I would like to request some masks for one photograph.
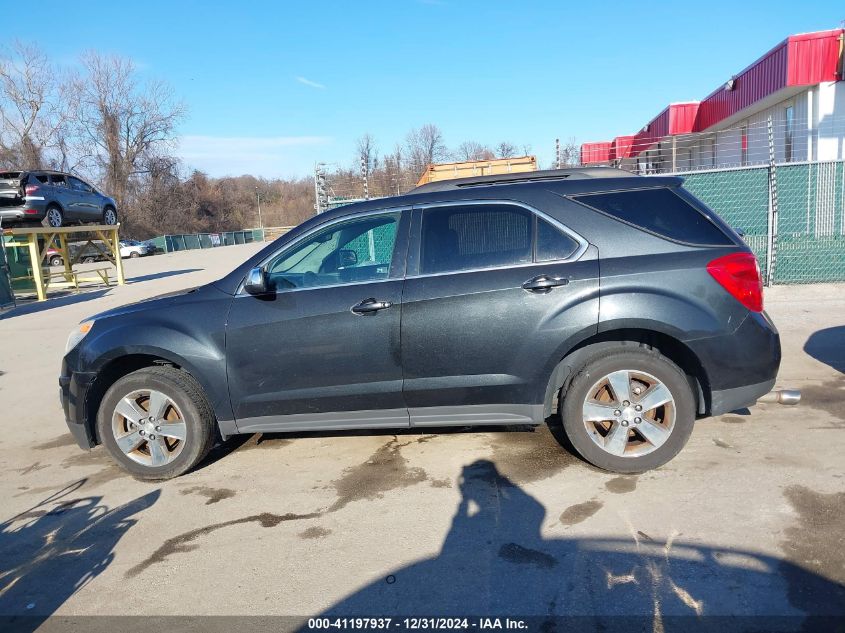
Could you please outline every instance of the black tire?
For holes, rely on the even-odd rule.
[[[62,212],[61,208],[54,204],[51,204],[46,210],[44,219],[42,221],[43,226],[51,228],[59,228],[65,224],[63,212]]]
[[[140,254],[136,251],[132,251],[129,256],[131,258],[136,258],[140,257]]]
[[[186,372],[172,367],[152,367],[136,371],[120,379],[109,388],[102,401],[97,418],[98,437],[118,465],[138,479],[145,480],[164,480],[179,476],[196,466],[208,453],[212,447],[215,437],[214,427],[216,423],[213,411],[199,383]],[[138,463],[126,455],[118,446],[112,427],[112,419],[117,405],[127,394],[144,389],[154,389],[166,394],[181,411],[186,428],[185,444],[178,455],[171,461],[159,467]]]
[[[83,258],[81,263],[86,264],[95,263],[96,259],[92,256],[88,256]]]
[[[102,223],[105,225],[114,225],[118,223],[118,219],[116,210],[110,206],[106,206],[103,211]]]
[[[600,355],[594,355],[581,366],[561,397],[560,412],[564,429],[573,447],[585,460],[602,469],[620,473],[641,473],[661,466],[676,456],[689,440],[695,421],[696,402],[688,377],[671,361],[655,350],[632,343],[619,343],[618,348],[602,349]],[[612,454],[597,444],[591,437],[597,435],[586,427],[583,409],[591,389],[606,376],[622,370],[649,374],[660,381],[669,391],[673,400],[675,420],[668,438],[659,446],[646,454],[621,456]],[[631,423],[628,442],[636,442],[642,439],[635,430],[636,426]]]
[[[56,255],[50,258],[49,262],[51,266],[60,266],[63,264],[63,260],[61,256]]]

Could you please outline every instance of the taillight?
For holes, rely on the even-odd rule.
[[[35,209],[25,209],[23,213],[26,214],[34,215],[38,214],[38,211]]]
[[[25,188],[25,193],[27,196],[35,194],[38,190],[38,186],[36,185],[27,185]]]
[[[720,283],[730,294],[751,311],[759,312],[763,310],[763,284],[759,265],[755,256],[750,253],[734,253],[713,260],[707,266],[707,270],[716,281]]]

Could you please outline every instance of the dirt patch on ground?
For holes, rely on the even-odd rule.
[[[492,433],[493,439],[491,446],[493,450],[492,460],[502,475],[515,482],[522,484],[541,480],[556,475],[568,467],[577,464],[583,464],[580,459],[565,449],[558,441],[545,424],[535,428],[528,427],[524,430]]]
[[[218,530],[231,526],[249,523],[257,523],[264,528],[276,527],[283,522],[314,518],[319,517],[321,513],[298,514],[290,513],[282,515],[267,513],[263,513],[210,525],[189,531],[169,539],[146,559],[133,567],[126,572],[126,577],[134,577],[141,573],[151,566],[162,562],[167,558],[175,554],[189,552],[200,548],[200,544],[196,543],[197,539]]]
[[[302,539],[310,540],[324,538],[330,534],[331,534],[331,530],[322,527],[316,526],[312,526],[297,535]]]
[[[515,543],[509,543],[501,546],[498,554],[500,558],[512,563],[526,565],[532,565],[536,567],[548,569],[555,566],[558,562],[556,558],[546,553],[537,550],[526,548]]]
[[[605,483],[605,488],[610,492],[616,494],[622,494],[631,492],[636,489],[637,481],[637,477],[633,476],[619,476],[610,480]]]
[[[235,490],[224,488],[214,488],[207,486],[196,486],[179,491],[183,495],[193,494],[206,497],[206,505],[217,503],[225,499],[234,497],[236,494]]]
[[[75,446],[76,442],[70,434],[65,434],[44,443],[33,446],[34,450],[47,450],[69,446]]]
[[[567,508],[560,516],[560,522],[565,525],[574,525],[582,522],[591,517],[602,508],[603,503],[594,499],[589,501],[573,505]]]
[[[817,384],[805,384],[801,389],[801,401],[798,408],[808,407],[813,409],[827,412],[835,418],[831,425],[820,425],[814,424],[814,417],[809,411],[805,418],[810,425],[810,429],[845,429],[845,409],[843,405],[845,401],[845,376],[841,375],[833,379]]]
[[[720,418],[721,422],[732,424],[742,424],[747,422],[746,418],[739,416],[724,416]]]
[[[798,566],[783,564],[781,572],[789,582],[789,600],[792,605],[807,612],[818,612],[819,607],[827,612],[845,615],[845,492],[826,494],[801,486],[791,486],[783,492],[798,515],[794,524],[785,530],[781,547],[788,561]],[[803,570],[813,573],[807,575]]]
[[[427,480],[427,473],[421,468],[408,466],[408,461],[401,453],[401,448],[410,444],[415,440],[399,443],[398,436],[394,438],[382,446],[363,463],[345,470],[343,475],[332,483],[337,493],[337,500],[329,509],[330,513],[341,509],[351,502],[379,498],[388,491],[413,485]]]

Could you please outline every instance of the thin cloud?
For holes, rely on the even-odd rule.
[[[326,150],[326,146],[332,143],[333,138],[324,136],[239,137],[225,137],[188,135],[180,137],[178,154],[187,165],[215,176],[236,175],[249,173],[258,176],[277,176],[281,174],[299,174],[306,173]]]
[[[325,85],[301,76],[296,76],[295,79],[298,82],[309,87],[317,89],[325,89],[326,87]]]

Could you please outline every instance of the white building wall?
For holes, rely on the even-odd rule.
[[[726,129],[679,137],[675,149],[675,160],[678,170],[715,168],[765,164],[769,161],[768,120],[771,116],[776,163],[815,160],[845,160],[845,81],[824,83],[806,89],[778,103],[748,114],[745,118],[733,121]],[[660,143],[660,155],[665,171],[672,168],[671,138]],[[788,107],[792,107],[792,157],[786,155],[787,119],[786,112]],[[741,139],[743,127],[747,134],[747,153],[743,158]]]
[[[845,159],[845,81],[827,82],[818,85],[816,92],[816,105],[814,109],[817,146],[816,152],[817,160],[840,160]]]

